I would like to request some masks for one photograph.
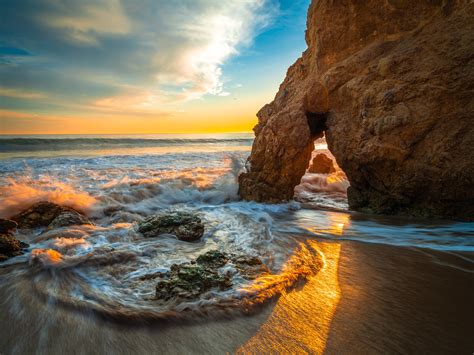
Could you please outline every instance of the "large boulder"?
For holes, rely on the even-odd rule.
[[[69,207],[57,205],[57,204],[46,201],[42,201],[37,203],[36,203],[26,210],[11,218],[11,219],[17,223],[19,228],[26,229],[42,227],[48,227],[49,229],[74,225],[92,224],[86,216],[79,212]]]
[[[156,237],[162,234],[173,234],[180,240],[189,242],[197,240],[203,236],[204,230],[204,226],[200,218],[196,214],[180,211],[168,211],[147,218],[138,224],[138,232],[142,233],[145,237]]]
[[[263,107],[258,113],[259,122],[254,129],[256,135],[248,165],[248,172],[239,177],[242,198],[273,202],[290,199],[308,164],[315,139],[325,134],[329,149],[348,178],[351,186],[348,192],[349,205],[353,209],[383,213],[439,216],[468,219],[474,219],[474,160],[471,155],[474,144],[474,105],[473,94],[474,72],[474,2],[459,0],[446,1],[370,0],[364,1],[350,0],[313,0],[308,11],[306,38],[308,48],[290,69],[273,102]]]

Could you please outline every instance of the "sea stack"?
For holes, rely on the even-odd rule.
[[[315,139],[325,136],[330,150],[349,179],[348,201],[352,209],[379,213],[445,217],[472,220],[474,216],[474,94],[474,3],[468,1],[390,0],[345,1],[313,0],[308,11],[306,38],[308,48],[290,68],[273,102],[264,106],[257,114],[259,120],[254,129],[256,135],[248,165],[248,171],[239,177],[240,193],[243,198],[268,202],[275,202],[292,199],[294,190],[308,166]]]

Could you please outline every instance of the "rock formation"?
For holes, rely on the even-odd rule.
[[[332,173],[336,171],[335,167],[334,167],[332,159],[327,156],[327,155],[323,153],[318,153],[320,154],[315,155],[308,170],[311,173],[328,174]]]
[[[11,219],[17,223],[19,228],[24,229],[43,227],[47,227],[50,229],[75,225],[92,224],[86,216],[79,212],[69,207],[57,205],[57,204],[46,201],[41,201],[36,203],[26,210],[11,218]]]
[[[17,229],[18,225],[15,221],[0,218],[0,233],[5,234],[11,234]]]
[[[258,113],[259,122],[254,129],[256,136],[246,172],[239,177],[242,198],[271,202],[290,199],[309,163],[314,140],[325,134],[329,148],[351,183],[348,192],[349,205],[353,209],[393,214],[400,213],[473,219],[474,215],[474,98],[474,2],[458,0],[388,0],[383,2],[376,0],[313,0],[308,12],[306,39],[308,48],[290,69],[273,102],[264,106]]]
[[[204,230],[204,226],[200,218],[196,215],[191,213],[179,211],[168,211],[149,217],[138,224],[138,231],[146,237],[148,238],[157,237],[162,234],[173,234],[180,240],[190,242],[198,240],[203,236]]]
[[[29,247],[29,245],[15,238],[13,234],[15,233],[17,227],[17,223],[13,221],[5,219],[0,219],[0,263],[12,257],[22,255],[25,249]]]
[[[20,241],[15,238],[12,234],[6,233],[0,233],[0,263],[12,257],[21,255],[24,253],[24,249],[28,248],[29,246],[28,244]]]
[[[142,279],[158,278],[155,297],[158,300],[178,299],[182,300],[189,299],[197,299],[205,293],[213,289],[226,290],[232,287],[232,280],[234,276],[246,280],[252,280],[261,275],[265,275],[269,273],[268,269],[259,258],[253,256],[229,254],[221,252],[217,250],[212,250],[200,255],[195,261],[179,264],[173,264],[168,272],[149,275],[145,275]],[[221,270],[224,266],[228,267],[226,271]]]

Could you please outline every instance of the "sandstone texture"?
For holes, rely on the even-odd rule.
[[[327,155],[323,153],[319,153],[312,159],[311,164],[308,170],[310,173],[329,174],[335,172],[336,170],[333,163],[332,159],[327,156]]]
[[[271,202],[292,199],[295,188],[308,166],[315,139],[325,135],[330,150],[349,179],[348,200],[352,209],[381,213],[448,217],[472,220],[474,216],[474,20],[474,2],[457,0],[389,0],[385,1],[371,0],[313,0],[308,11],[306,38],[308,48],[290,68],[273,102],[264,106],[257,114],[259,121],[254,129],[256,136],[246,172],[239,177],[242,198]]]

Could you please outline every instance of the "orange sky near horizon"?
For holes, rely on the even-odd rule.
[[[0,24],[0,134],[9,135],[53,134],[149,134],[224,133],[251,132],[257,121],[256,113],[266,104],[272,101],[289,65],[300,56],[305,47],[304,33],[308,0],[301,0],[222,2],[193,1],[188,4],[164,1],[148,2],[137,1],[133,3],[117,0],[99,0],[92,2],[71,2],[59,7],[46,0],[38,0],[31,3],[11,2],[2,5],[2,20]]]
[[[50,134],[165,134],[202,133],[242,133],[251,132],[257,121],[256,116],[240,117],[240,113],[235,115],[225,115],[221,117],[211,113],[205,116],[192,116],[184,114],[177,117],[173,115],[166,116],[156,119],[144,116],[113,115],[109,116],[94,115],[86,117],[69,115],[65,116],[57,116],[23,113],[12,111],[0,110],[0,116],[3,115],[0,130],[0,134],[11,135]]]

